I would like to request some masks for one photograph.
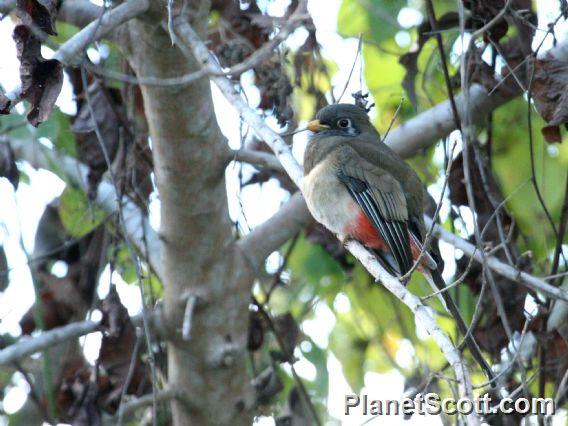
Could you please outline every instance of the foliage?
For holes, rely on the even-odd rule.
[[[81,320],[98,308],[102,309],[104,336],[96,365],[90,365],[79,352],[60,364],[53,382],[61,421],[75,422],[87,415],[114,417],[124,395],[137,396],[150,392],[150,364],[154,362],[166,377],[166,345],[156,344],[149,355],[113,285],[102,303],[96,296],[104,267],[112,272],[111,281],[142,286],[147,306],[162,303],[165,291],[156,273],[124,239],[121,218],[107,215],[94,201],[101,180],[115,184],[122,203],[128,196],[146,213],[155,190],[151,146],[140,86],[99,78],[105,72],[124,73],[123,80],[134,76],[116,44],[105,41],[93,47],[102,59],[90,68],[65,67],[75,96],[76,114],[67,115],[54,105],[63,80],[63,64],[41,56],[41,41],[22,23],[15,32],[25,98],[31,105],[30,115],[15,113],[2,117],[0,133],[9,140],[38,140],[61,155],[77,159],[89,169],[83,187],[73,186],[56,160],[49,159],[49,170],[67,182],[64,192],[45,210],[36,233],[33,271],[46,330]],[[408,310],[350,257],[335,237],[313,223],[279,251],[281,268],[259,271],[254,287],[249,320],[248,368],[256,393],[257,410],[280,420],[312,416],[302,400],[306,395],[320,418],[330,420],[327,405],[332,375],[343,375],[354,393],[363,390],[367,373],[400,373],[408,393],[434,391],[451,396],[451,383],[439,378],[447,375],[445,358]],[[566,96],[557,88],[565,82],[560,66],[543,61],[529,100],[525,94],[490,113],[476,129],[468,151],[471,182],[466,182],[466,161],[461,144],[452,163],[440,219],[444,227],[474,242],[473,224],[485,230],[483,245],[499,259],[540,277],[565,272],[568,263],[556,250],[568,241],[565,230],[568,169],[568,146],[562,124],[566,125]],[[461,91],[456,3],[449,0],[433,1],[446,55],[441,58],[424,2],[385,0],[342,0],[337,19],[337,32],[348,39],[361,36],[364,84],[374,101],[373,122],[381,134],[448,98],[449,88],[456,94]],[[497,300],[478,264],[470,268],[466,257],[442,245],[448,281],[464,278],[451,292],[467,322],[477,319],[472,332],[492,365],[502,367],[502,356],[509,342],[508,328],[518,335],[525,325],[539,346],[524,365],[506,376],[509,391],[532,375],[539,378],[523,391],[553,396],[568,368],[565,326],[546,328],[555,306],[511,280],[494,276],[501,302]],[[308,19],[306,42],[292,51],[279,51],[256,64],[249,73],[259,96],[258,110],[289,131],[296,130],[330,99],[333,78],[338,68],[318,45],[318,30]],[[480,84],[494,90],[500,96],[522,93],[506,67],[499,68],[489,56],[492,44],[500,47],[500,61],[509,61],[526,75],[532,65],[530,24],[537,15],[531,2],[518,1],[514,11],[525,19],[510,14],[479,36],[471,59],[468,84]],[[269,40],[274,29],[272,19],[256,1],[246,2],[214,1],[209,23],[210,46],[226,69],[243,61]],[[448,139],[409,160],[426,186],[439,191],[445,178]],[[441,327],[457,343],[462,338],[455,325],[418,271],[407,284],[411,292],[426,299]],[[42,6],[34,12],[53,42],[61,44],[77,33],[77,28],[55,20],[50,11]],[[0,173],[14,185],[30,183],[11,147],[2,143]],[[469,32],[482,28],[499,11],[489,1],[467,2]],[[284,189],[292,190],[292,183],[282,174],[259,168],[243,186],[277,180]],[[35,333],[34,306],[21,320],[22,334]],[[463,353],[477,384],[486,380],[467,351]],[[13,372],[0,372],[0,386],[8,390]],[[537,314],[524,315],[527,299],[539,304]],[[409,11],[422,19],[409,26],[400,17]],[[37,386],[41,396],[38,406],[45,410],[47,387]],[[327,370],[332,356],[341,363],[341,372]],[[68,268],[61,278],[53,271],[59,261]],[[241,141],[256,150],[259,142],[245,135]],[[472,214],[466,187],[470,184],[476,208]],[[167,411],[160,411],[160,425],[171,422]],[[16,413],[10,420],[23,425],[28,419]],[[0,244],[0,267],[9,268]],[[2,335],[0,347],[15,343]],[[4,291],[8,282],[0,275],[0,291]],[[534,83],[527,77],[520,77],[524,86]],[[503,324],[499,308],[503,308],[508,324]],[[250,84],[234,75],[235,84]],[[446,81],[443,68],[448,70],[450,81]],[[36,9],[39,2],[27,2]],[[550,281],[562,286],[562,279]],[[327,329],[313,331],[314,325]]]

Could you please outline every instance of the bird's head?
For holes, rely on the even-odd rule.
[[[373,127],[365,110],[359,106],[350,104],[333,104],[323,108],[316,114],[316,119],[308,123],[307,129],[314,132],[314,138],[333,136],[340,136],[353,137],[370,132],[376,133],[375,127]]]

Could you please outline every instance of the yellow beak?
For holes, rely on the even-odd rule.
[[[308,123],[307,128],[309,130],[316,133],[330,128],[330,126],[321,124],[319,120],[313,120]]]

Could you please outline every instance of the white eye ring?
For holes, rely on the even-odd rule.
[[[351,127],[351,120],[347,118],[340,118],[337,122],[337,126],[340,128],[347,128]]]

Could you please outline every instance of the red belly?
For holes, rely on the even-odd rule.
[[[361,209],[354,222],[346,227],[345,232],[346,235],[362,243],[366,246],[373,249],[377,249],[385,251],[389,251],[389,248],[375,230],[372,224],[363,211]]]
[[[369,248],[389,252],[390,248],[378,234],[370,221],[363,211],[361,209],[354,222],[345,228],[345,235],[354,239],[360,242]],[[414,262],[418,257],[420,253],[420,249],[416,244],[412,238],[410,238],[410,247],[413,259]],[[417,269],[422,272],[423,266],[427,266],[427,261],[423,258]]]

